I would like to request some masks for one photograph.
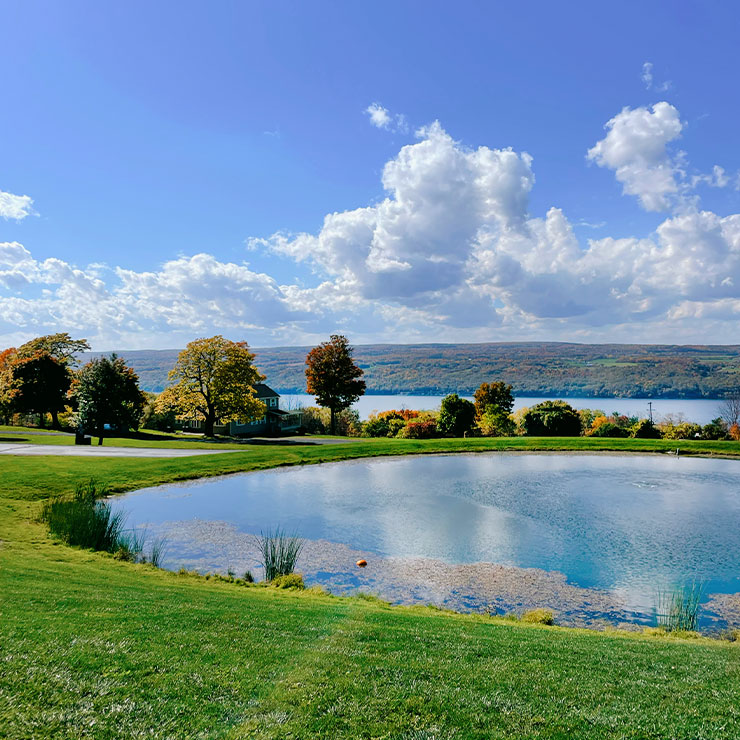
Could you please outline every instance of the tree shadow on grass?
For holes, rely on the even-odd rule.
[[[276,437],[272,438],[239,438],[222,436],[212,437],[207,437],[199,435],[185,436],[170,434],[153,433],[145,431],[139,431],[117,436],[124,438],[153,442],[176,441],[189,443],[234,444],[276,446],[297,446],[314,445],[318,443],[309,439],[299,440]],[[114,441],[115,437],[106,437],[106,438]]]

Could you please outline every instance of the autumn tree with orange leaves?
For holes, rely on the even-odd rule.
[[[347,338],[342,335],[331,335],[330,340],[322,343],[309,352],[306,359],[307,392],[315,396],[319,405],[328,408],[331,414],[330,429],[333,435],[336,429],[336,417],[339,412],[350,407],[365,392],[366,382],[360,379],[364,371],[354,363],[352,356],[353,348],[349,346]]]

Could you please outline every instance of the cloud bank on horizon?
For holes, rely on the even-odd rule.
[[[144,273],[95,263],[81,268],[56,258],[37,260],[26,244],[0,242],[0,331],[4,347],[42,333],[65,330],[90,339],[95,348],[176,346],[196,336],[217,333],[248,339],[251,344],[309,344],[336,330],[349,334],[353,341],[482,341],[552,339],[578,341],[730,342],[740,311],[740,213],[724,216],[702,209],[696,186],[729,187],[733,181],[719,164],[709,173],[691,173],[687,155],[677,147],[685,126],[676,107],[662,100],[649,107],[625,108],[606,123],[603,137],[586,150],[585,162],[609,170],[640,209],[666,214],[651,236],[579,240],[566,214],[554,205],[542,215],[531,215],[528,201],[536,180],[532,156],[509,148],[469,147],[454,139],[438,121],[423,127],[382,168],[383,200],[365,207],[326,215],[318,233],[279,234],[248,240],[248,250],[263,250],[312,267],[313,284],[280,284],[268,274],[252,271],[247,263],[223,262],[206,253],[178,257]],[[406,119],[373,102],[365,111],[372,126],[396,133],[407,132]],[[33,213],[31,198],[0,191],[0,217],[20,220]],[[645,66],[642,81],[653,86],[652,68]]]

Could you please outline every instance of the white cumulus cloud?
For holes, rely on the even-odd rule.
[[[155,337],[197,334],[230,330],[235,332],[254,331],[270,334],[275,329],[290,331],[293,324],[305,323],[310,317],[291,305],[284,291],[270,276],[250,270],[247,265],[220,261],[211,255],[202,253],[165,262],[158,270],[141,272],[121,268],[103,269],[98,265],[79,268],[56,258],[37,261],[22,244],[0,242],[0,284],[5,290],[0,296],[0,335],[25,331],[30,334],[56,330],[73,330],[88,333],[106,343],[145,337],[147,343]]]
[[[365,111],[368,114],[371,124],[379,128],[388,129],[392,120],[391,116],[388,110],[377,103],[373,103],[367,107]]]
[[[529,196],[535,184],[534,161],[525,151],[460,144],[437,122],[423,128],[384,165],[381,181],[384,197],[361,208],[327,214],[316,233],[277,233],[265,239],[251,239],[249,245],[309,266],[315,277],[280,285],[272,276],[206,253],[178,257],[148,271],[93,265],[81,268],[58,259],[38,260],[19,242],[0,243],[0,335],[7,337],[66,330],[91,338],[99,346],[176,346],[196,335],[219,332],[243,335],[252,343],[307,343],[338,329],[357,341],[488,341],[500,339],[563,339],[589,341],[725,341],[740,318],[740,214],[721,215],[699,208],[698,199],[685,196],[690,182],[668,147],[683,131],[678,111],[665,102],[651,108],[625,109],[607,124],[607,135],[588,152],[591,160],[614,171],[626,190],[653,211],[681,203],[650,235],[582,240],[565,212],[554,204],[541,215],[530,213]],[[729,176],[717,167],[706,182],[720,186]]]
[[[374,102],[364,110],[369,117],[370,123],[375,127],[389,131],[405,134],[409,132],[409,126],[406,118],[404,114],[400,114],[392,115],[389,110],[378,103]]]
[[[34,213],[32,206],[34,200],[29,196],[25,195],[19,196],[8,192],[0,191],[0,216],[5,220],[13,219],[19,221]]]
[[[679,180],[682,175],[679,156],[672,154],[668,149],[669,144],[679,138],[684,126],[675,107],[666,102],[659,102],[651,107],[625,108],[606,123],[607,135],[588,150],[588,159],[603,167],[614,170],[617,180],[623,184],[624,193],[637,196],[643,208],[649,211],[666,211],[672,206],[673,197],[679,192]]]

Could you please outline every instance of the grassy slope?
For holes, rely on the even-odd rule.
[[[33,519],[41,498],[59,490],[68,490],[78,477],[93,475],[120,490],[198,474],[365,454],[397,453],[399,441],[370,441],[344,446],[317,448],[258,448],[239,454],[175,460],[85,459],[0,457],[0,633],[0,737],[330,737],[733,738],[740,723],[740,650],[736,645],[707,641],[685,642],[516,625],[477,617],[443,615],[431,610],[391,609],[367,602],[234,586],[172,574],[55,544]],[[437,451],[441,444],[410,443],[425,451]],[[471,447],[473,442],[448,441],[448,446]]]

